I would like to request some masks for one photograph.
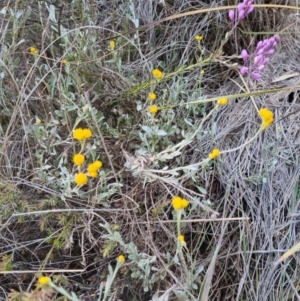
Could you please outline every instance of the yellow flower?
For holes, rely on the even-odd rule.
[[[115,48],[116,43],[114,42],[116,41],[112,40],[109,42],[110,48],[112,50],[116,49]]]
[[[78,128],[74,130],[73,135],[74,139],[76,139],[80,141],[85,140],[91,137],[92,135],[92,133],[90,129],[86,129]]]
[[[67,64],[67,60],[65,59],[63,59],[62,62],[63,65],[66,65]]]
[[[80,166],[78,165],[82,165],[85,161],[85,159],[84,155],[83,155],[79,153],[77,154],[75,154],[73,158],[73,160],[74,164]]]
[[[178,196],[176,196],[172,198],[172,203],[173,207],[175,210],[179,210],[183,208],[181,208],[182,202],[182,198]]]
[[[102,161],[98,160],[93,163],[94,165],[97,169],[97,170],[101,168],[103,164],[102,165]]]
[[[185,239],[183,235],[179,235],[178,237],[178,241],[182,243],[183,244],[185,244]]]
[[[209,158],[212,159],[216,158],[216,157],[220,156],[220,150],[216,148],[217,149],[213,149],[211,153],[209,154]]]
[[[42,121],[40,119],[36,119],[36,124],[39,125],[40,125]]]
[[[86,128],[87,129],[83,129],[83,134],[85,139],[87,139],[91,137],[92,135],[92,131],[90,129]]]
[[[95,178],[98,176],[98,172],[96,171],[90,171],[89,174],[90,177]]]
[[[84,137],[83,130],[82,128],[78,128],[74,130],[73,135],[74,139],[76,139],[80,141],[85,139]]]
[[[218,100],[218,104],[221,105],[226,105],[228,103],[228,99],[224,97],[223,97],[219,99]]]
[[[189,205],[189,201],[186,199],[182,199],[181,202],[181,206],[183,210],[185,208]]]
[[[82,173],[78,173],[77,175],[76,173],[75,179],[75,183],[80,186],[87,184],[88,180],[88,176],[87,178],[86,174]]]
[[[163,73],[158,69],[154,69],[152,72],[152,75],[157,79],[161,79],[163,77]]]
[[[30,47],[30,49],[29,49],[31,54],[35,55],[38,54],[38,50],[34,47]]]
[[[201,41],[202,40],[202,36],[200,35],[196,35],[195,38],[196,41]]]
[[[38,281],[38,285],[46,285],[50,283],[51,282],[51,278],[47,276],[42,276],[40,277],[39,277]]]
[[[156,114],[157,113],[159,109],[156,105],[153,105],[149,107],[148,112],[152,114]]]
[[[155,101],[157,97],[158,96],[154,93],[150,93],[149,92],[148,97],[150,101]]]
[[[124,263],[125,261],[125,257],[123,255],[119,255],[117,259],[120,263]]]
[[[262,124],[263,128],[266,128],[274,121],[273,112],[269,110],[266,108],[261,108],[259,112],[259,114],[263,121]]]
[[[205,74],[205,70],[201,70],[201,75]]]

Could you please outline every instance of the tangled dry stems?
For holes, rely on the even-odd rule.
[[[67,275],[71,283],[79,283],[78,293],[83,294],[87,288],[94,293],[99,286],[99,274],[103,275],[108,264],[118,254],[118,249],[112,249],[109,259],[103,259],[101,251],[108,242],[102,238],[104,231],[98,225],[105,221],[119,225],[125,242],[133,241],[141,252],[157,256],[157,267],[166,269],[167,276],[162,284],[154,289],[165,292],[183,283],[185,276],[180,267],[170,269],[165,265],[166,253],[173,251],[176,238],[176,225],[162,222],[172,219],[169,197],[178,192],[178,187],[169,182],[157,181],[145,183],[122,169],[129,156],[134,157],[130,143],[119,143],[118,139],[97,133],[104,140],[106,148],[101,150],[101,154],[112,158],[106,163],[115,170],[110,179],[123,176],[123,185],[109,200],[110,208],[104,208],[93,199],[74,198],[60,201],[58,192],[41,181],[32,180],[39,165],[34,155],[38,147],[24,129],[33,122],[36,115],[44,118],[61,104],[59,92],[53,100],[45,96],[46,86],[36,84],[34,69],[24,63],[19,73],[23,74],[21,88],[16,80],[18,76],[14,72],[1,103],[1,181],[16,188],[11,191],[1,187],[2,194],[11,197],[1,200],[7,213],[2,218],[0,255],[14,253],[14,268],[20,270],[37,270],[43,267],[55,269],[85,269],[84,273]],[[195,255],[195,266],[207,269],[212,260],[217,244],[222,238],[213,278],[210,300],[219,300],[231,295],[237,300],[291,300],[297,297],[297,275],[296,260],[290,260],[278,267],[272,265],[278,255],[300,239],[297,226],[299,190],[299,141],[298,114],[290,114],[298,109],[297,101],[298,95],[292,87],[299,83],[294,78],[272,83],[275,78],[299,65],[295,49],[299,42],[297,36],[283,35],[281,46],[269,67],[267,74],[258,84],[247,82],[249,91],[268,89],[280,86],[291,86],[290,91],[252,97],[258,107],[266,106],[274,111],[277,122],[254,142],[235,152],[227,153],[198,179],[200,185],[208,191],[201,199],[209,199],[213,204],[212,209],[224,217],[249,217],[250,221],[240,221],[201,223],[185,223],[182,230],[191,254]],[[97,100],[98,91],[107,102],[96,101],[95,106],[109,115],[116,98],[120,97],[121,107],[135,108],[124,95],[135,83],[123,74],[143,74],[159,62],[170,72],[187,61],[192,62],[198,51],[193,38],[199,32],[205,37],[204,52],[210,53],[217,48],[228,27],[224,10],[214,14],[191,16],[162,24],[160,32],[151,27],[141,38],[141,43],[148,41],[148,50],[144,53],[138,50],[121,72],[108,66],[88,64],[81,67],[89,85],[89,95]],[[203,132],[209,133],[215,127],[215,135],[203,135],[200,140],[185,148],[182,155],[186,164],[195,164],[216,145],[223,150],[231,149],[244,143],[256,133],[261,122],[249,97],[233,100],[204,125]],[[230,95],[242,92],[240,88],[243,84],[235,71],[225,65],[211,64],[206,67],[201,94],[206,95]],[[142,25],[181,11],[198,8],[181,3],[175,5],[135,1],[135,12]],[[257,22],[258,13],[244,25],[244,31],[278,31],[285,27],[294,17],[290,12],[262,10],[264,22]],[[143,300],[152,298],[133,285],[128,274],[124,273],[116,283],[116,294],[127,301],[134,295]],[[17,281],[25,290],[31,287],[32,275],[9,274],[0,280],[4,299]],[[116,18],[114,25],[108,16],[115,6],[102,6],[101,26],[116,34],[122,29],[122,18]],[[224,47],[224,52],[230,54],[256,42],[249,37],[238,32],[236,40],[230,40]],[[188,74],[182,101],[187,102],[197,83],[197,70]],[[207,211],[193,211],[191,218],[204,218],[210,216]],[[61,67],[46,60],[50,67],[45,79]],[[67,123],[68,131],[58,129],[62,139],[66,140],[72,129]],[[69,156],[74,152],[67,142],[61,150]],[[69,240],[61,242],[58,235],[65,228]],[[64,244],[64,248],[53,249],[51,239]],[[180,185],[193,193],[193,187],[183,180]],[[184,118],[184,110],[176,108],[176,118]],[[42,42],[40,53],[49,45],[46,37]],[[42,36],[47,36],[52,30],[47,26],[43,29]],[[174,90],[171,81],[165,84],[167,89]],[[147,163],[144,157],[139,162],[139,168]],[[124,296],[119,288],[127,287],[128,291]],[[212,106],[208,103],[203,110],[208,112]],[[82,54],[82,59],[88,61],[93,59]],[[293,91],[293,102],[286,102]],[[44,231],[40,231],[42,222],[47,226]],[[102,81],[94,80],[100,72]],[[25,213],[33,210],[37,211],[35,215]],[[69,6],[64,6],[64,14],[68,12]],[[203,279],[202,274],[197,281],[199,285]],[[13,105],[6,100],[10,98],[14,100]],[[5,33],[0,37],[5,44]],[[104,30],[100,37],[107,38]],[[5,19],[0,28],[5,29]],[[45,231],[47,227],[52,229],[51,233]],[[67,227],[72,220],[72,228]],[[53,257],[46,261],[47,256]]]

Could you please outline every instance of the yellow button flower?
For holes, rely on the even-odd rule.
[[[219,156],[220,156],[220,150],[216,148],[217,149],[213,149],[211,153],[210,152],[209,157],[210,159],[214,159]]]
[[[113,40],[112,39],[109,43],[111,51],[112,50],[114,50],[116,45],[115,41]]]
[[[157,79],[161,79],[163,77],[163,73],[158,69],[154,69],[152,72],[152,75]]]
[[[78,140],[80,141],[85,139],[84,137],[83,130],[82,128],[78,128],[74,130],[73,134],[73,138]]]
[[[34,47],[30,47],[30,49],[29,49],[31,54],[35,55],[38,54],[38,50]]]
[[[125,261],[125,257],[123,255],[119,255],[117,259],[120,263],[124,263]]]
[[[43,122],[39,119],[37,119],[36,122],[37,125],[39,125]]]
[[[148,97],[150,101],[155,101],[157,97],[158,96],[154,93],[150,93],[149,92]]]
[[[182,199],[181,202],[181,206],[183,210],[185,208],[189,205],[189,201],[186,199]]]
[[[98,160],[93,163],[96,168],[99,169],[101,168],[103,164],[102,161]]]
[[[83,135],[85,139],[89,139],[92,135],[92,131],[90,129],[86,128],[87,129],[83,129]]]
[[[148,112],[152,114],[156,114],[157,113],[159,109],[156,105],[153,105],[149,107]]]
[[[62,62],[63,65],[66,65],[67,64],[67,60],[65,59],[63,59]]]
[[[78,173],[77,175],[76,173],[75,179],[75,183],[80,186],[87,184],[88,180],[88,176],[87,178],[86,174],[82,173]]]
[[[195,38],[196,41],[201,41],[203,37],[200,35],[196,35]]]
[[[184,244],[185,244],[185,239],[183,235],[179,235],[178,237],[178,241]]]
[[[181,197],[177,196],[176,196],[172,198],[172,204],[174,209],[176,210],[180,210],[181,208],[181,199],[182,201]]]
[[[74,164],[80,166],[78,165],[82,165],[85,161],[85,159],[84,155],[83,155],[79,153],[77,154],[75,154],[73,158],[73,160]]]
[[[228,99],[224,97],[223,97],[219,99],[218,102],[219,105],[226,105],[228,103]]]
[[[98,172],[96,171],[91,171],[88,173],[90,177],[95,178],[98,176]]]
[[[272,111],[271,111],[266,108],[261,108],[259,112],[259,114],[263,121],[262,124],[263,128],[266,128],[271,125],[271,124],[274,120],[274,116]]]
[[[49,284],[51,282],[51,278],[47,276],[42,276],[38,278],[38,285],[40,285],[40,286]]]

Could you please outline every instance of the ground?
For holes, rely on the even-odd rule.
[[[140,1],[136,0],[104,1],[37,1],[11,0],[0,3],[0,274],[0,300],[121,300],[125,301],[210,300],[300,300],[297,249],[281,257],[287,251],[299,242],[299,134],[299,20],[297,4],[284,1],[255,1],[252,12],[251,2],[219,1]]]

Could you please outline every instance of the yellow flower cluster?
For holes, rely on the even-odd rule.
[[[215,159],[216,157],[220,156],[221,153],[219,149],[215,148],[215,150],[214,148],[210,154],[209,155],[210,160],[211,159]]]
[[[88,139],[92,136],[92,131],[90,129],[86,128],[82,129],[83,128],[78,128],[74,130],[73,134],[73,138],[78,140],[81,141]]]
[[[172,198],[172,204],[174,209],[177,210],[181,210],[185,208],[189,205],[189,201],[178,196],[176,196]]]
[[[274,120],[273,112],[269,110],[266,108],[261,108],[259,112],[259,114],[263,121],[262,123],[262,127],[265,128],[266,128],[271,125],[271,124]]]
[[[200,35],[196,35],[195,38],[196,41],[201,41],[203,37]]]
[[[101,161],[98,160],[88,165],[88,173],[90,177],[96,178],[98,174],[98,171],[102,166],[103,165]]]
[[[38,285],[41,286],[47,285],[51,282],[51,278],[47,276],[42,276],[38,278]]]
[[[153,78],[160,79],[163,77],[163,73],[158,69],[154,69],[152,72],[152,75],[155,77]]]
[[[120,263],[124,263],[125,261],[125,257],[123,255],[119,255],[117,259]]]
[[[98,176],[98,172],[100,168],[101,168],[103,164],[100,160],[98,160],[88,165],[88,169],[86,173],[81,172],[80,166],[85,163],[85,157],[82,153],[78,153],[73,156],[73,163],[77,166],[78,166],[79,173],[76,174],[74,180],[77,185],[80,186],[86,185],[88,181],[88,176],[95,178]],[[84,141],[92,136],[92,133],[90,129],[86,129],[78,128],[73,131],[73,137],[81,142],[82,146],[82,150],[84,146]]]

